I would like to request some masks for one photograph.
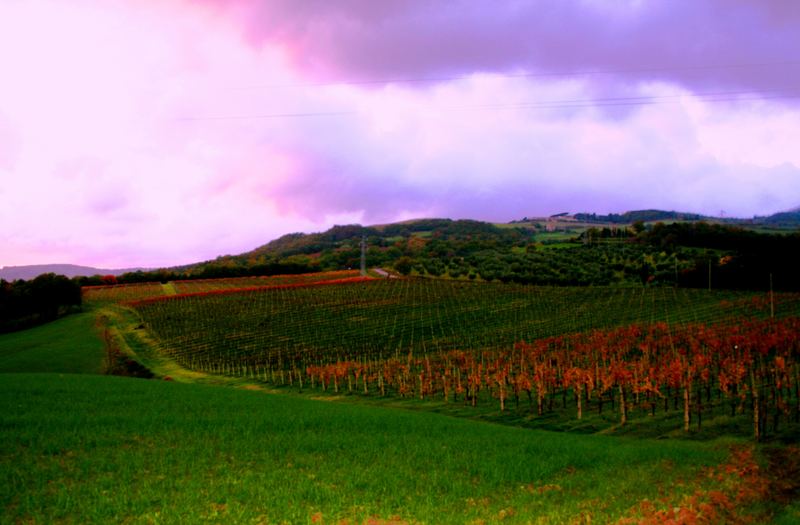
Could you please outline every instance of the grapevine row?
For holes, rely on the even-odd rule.
[[[212,367],[212,371],[271,383],[328,392],[433,399],[469,405],[491,402],[503,412],[513,403],[515,410],[526,404],[531,415],[540,416],[557,408],[572,409],[579,420],[589,411],[615,411],[620,426],[626,425],[633,410],[653,416],[658,412],[682,411],[684,431],[689,431],[692,421],[700,429],[704,416],[750,414],[754,436],[758,441],[769,429],[775,433],[782,424],[800,424],[800,317],[758,320],[738,319],[716,325],[692,324],[676,327],[661,323],[631,326],[544,338],[530,343],[521,342],[506,350],[454,351],[377,360],[362,359],[301,367],[294,363],[280,369],[244,364]]]
[[[555,288],[447,281],[391,279],[320,287],[254,289],[249,291],[172,297],[133,303],[147,329],[158,339],[162,351],[188,367],[194,362],[285,368],[289,363],[316,364],[362,359],[384,359],[411,352],[417,354],[463,349],[475,350],[506,348],[521,340],[529,341],[559,334],[640,323],[667,322],[671,324],[718,321],[741,312],[765,316],[770,312],[753,306],[753,293],[655,288]],[[778,314],[800,313],[798,296],[775,294]]]

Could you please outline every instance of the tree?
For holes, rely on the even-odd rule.
[[[407,256],[401,256],[395,261],[394,266],[395,270],[404,275],[408,275],[411,271],[414,265],[415,261],[411,258]]]

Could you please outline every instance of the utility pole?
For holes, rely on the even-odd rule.
[[[769,293],[770,297],[770,306],[771,318],[774,318],[774,304],[773,283],[773,275],[771,272],[769,275],[770,291]]]
[[[362,237],[360,245],[361,249],[360,268],[360,272],[361,276],[367,276],[366,267],[366,236],[362,234]]]
[[[674,266],[675,284],[675,288],[678,288],[678,264],[677,251],[674,255]]]

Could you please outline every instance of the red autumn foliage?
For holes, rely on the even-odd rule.
[[[194,293],[178,294],[132,301],[126,304],[133,307],[165,301],[171,301],[194,297],[202,297],[245,293],[262,291],[266,290],[283,289],[304,288],[353,283],[370,281],[375,280],[371,277],[354,277],[350,278],[335,279],[318,282],[307,282],[277,285],[254,286],[239,288],[214,290]]]

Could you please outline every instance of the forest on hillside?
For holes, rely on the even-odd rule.
[[[734,226],[697,222],[645,224],[641,222],[626,226],[592,227],[557,241],[550,240],[538,230],[514,225],[503,227],[479,221],[431,219],[373,227],[355,225],[337,226],[318,234],[289,234],[251,252],[235,256],[224,256],[211,261],[176,269],[128,273],[118,278],[120,282],[166,281],[182,279],[287,274],[359,268],[362,237],[367,243],[366,259],[368,267],[384,267],[405,275],[549,285],[579,285],[666,286],[766,290],[771,286],[777,290],[800,290],[800,278],[794,268],[800,252],[800,233],[774,234],[760,233]],[[81,280],[82,284],[101,284],[96,277]]]

